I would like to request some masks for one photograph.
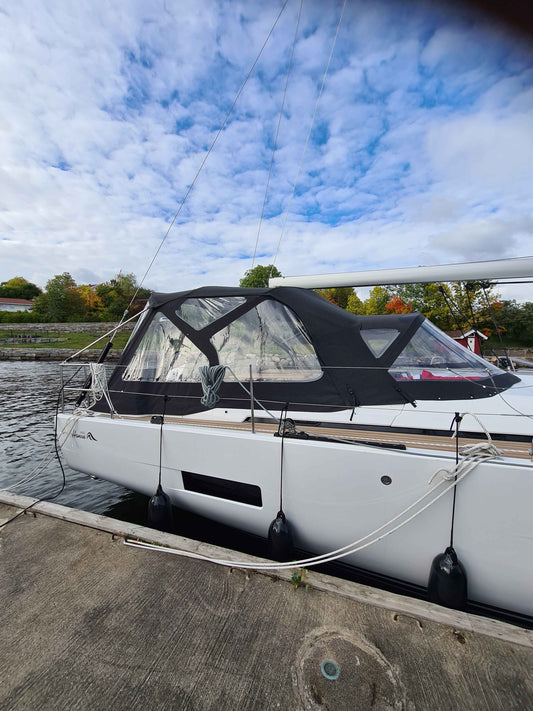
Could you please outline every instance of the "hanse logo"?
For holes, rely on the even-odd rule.
[[[72,437],[78,439],[83,439],[83,440],[87,439],[93,441],[98,441],[90,431],[86,433],[78,433],[76,432],[72,433]]]

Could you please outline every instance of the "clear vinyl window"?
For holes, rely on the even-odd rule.
[[[500,370],[455,341],[446,335],[426,319],[422,324],[388,371],[397,380],[413,379],[430,380],[457,380],[464,379],[473,380],[485,378],[502,373]]]
[[[211,341],[218,353],[220,364],[229,366],[239,380],[248,381],[251,367],[253,379],[257,381],[312,381],[321,377],[322,371],[314,348],[302,324],[291,310],[274,300],[266,299],[211,337]],[[227,370],[225,380],[234,380],[233,375]]]
[[[179,307],[176,311],[176,315],[186,322],[196,330],[201,330],[219,318],[220,318],[246,302],[245,297],[212,297],[203,299],[193,298],[186,299]]]
[[[399,331],[395,329],[361,329],[361,337],[372,352],[375,357],[380,358],[399,335]]]
[[[209,365],[207,357],[183,334],[181,330],[160,312],[157,312],[138,346],[132,359],[123,374],[123,380],[130,381],[163,382],[200,382],[199,370],[200,366]]]

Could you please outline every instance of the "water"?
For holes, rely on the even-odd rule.
[[[105,480],[94,479],[71,469],[63,463],[66,483],[62,492],[63,473],[54,448],[54,420],[61,384],[61,370],[58,362],[20,362],[0,361],[0,401],[2,405],[2,426],[0,432],[0,489],[7,489],[11,492],[41,499],[52,500],[56,503],[146,526],[148,498]],[[256,555],[268,557],[270,548],[265,540],[244,534],[224,525],[215,523],[196,515],[174,508],[174,533]],[[48,460],[47,468],[41,469],[40,465]]]
[[[54,451],[54,418],[61,384],[60,363],[34,362],[18,362],[0,361],[0,398],[3,414],[0,435],[0,488],[7,488],[11,492],[39,498],[51,498],[60,491],[63,480],[62,470]],[[103,480],[95,480],[71,469],[65,464],[66,485],[63,492],[53,500],[57,503],[101,514],[114,505],[121,504],[129,495],[128,490]],[[25,482],[37,466],[47,459],[51,460],[47,466],[29,481]]]

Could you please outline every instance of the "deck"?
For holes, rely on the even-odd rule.
[[[426,434],[415,431],[405,432],[398,432],[385,428],[379,430],[373,429],[350,429],[329,425],[325,426],[301,425],[296,423],[297,430],[302,431],[314,436],[333,438],[341,442],[402,445],[406,448],[455,453],[456,445],[455,439],[451,434],[447,436]],[[234,430],[246,432],[252,432],[252,424],[248,421],[238,423],[229,421],[198,419],[186,417],[166,416],[165,421],[172,424]],[[503,457],[532,461],[532,454],[533,442],[494,439],[493,443],[502,453]],[[278,431],[278,423],[268,423],[261,421],[255,423],[255,433],[273,434]],[[482,442],[487,442],[487,438],[483,436],[477,437],[468,436],[459,438],[459,445],[469,445]],[[131,419],[149,421],[151,417],[131,417]]]

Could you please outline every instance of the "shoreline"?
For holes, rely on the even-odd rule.
[[[75,355],[78,351],[74,349],[42,348],[32,348],[13,347],[9,348],[0,348],[0,361],[55,361],[62,362]],[[96,362],[101,354],[101,348],[86,350],[74,359],[73,362]],[[117,362],[122,353],[122,350],[111,350],[106,358],[106,362]]]

